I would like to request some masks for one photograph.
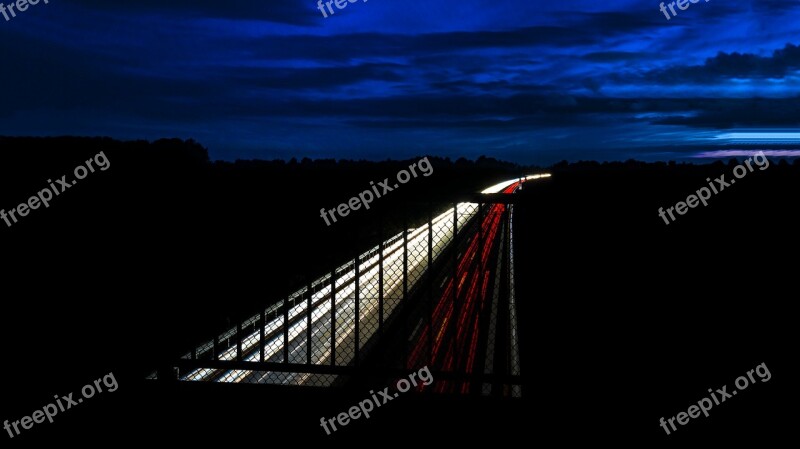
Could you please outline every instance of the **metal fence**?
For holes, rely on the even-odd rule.
[[[438,205],[445,211],[435,216],[436,204],[415,205],[418,217],[420,209],[428,214],[417,227],[403,226],[403,231],[362,253],[234,327],[193,349],[173,364],[158,371],[150,378],[168,380],[317,386],[321,387],[343,385],[357,377],[394,377],[428,365],[436,381],[426,388],[432,392],[513,396],[521,396],[522,383],[513,273],[513,195],[488,194],[471,196],[469,201]]]

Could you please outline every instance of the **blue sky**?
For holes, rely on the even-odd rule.
[[[516,162],[548,164],[559,160],[681,159],[719,147],[721,135],[737,132],[800,131],[800,69],[800,3],[794,0],[700,1],[667,22],[656,1],[540,1],[494,0],[358,1],[324,19],[313,0],[154,1],[50,0],[0,22],[0,135],[101,135],[124,139],[193,138],[208,147],[214,159],[316,157],[384,159],[430,154],[473,158],[483,154]]]

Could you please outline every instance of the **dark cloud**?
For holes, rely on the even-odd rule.
[[[796,10],[798,6],[796,0],[759,0],[751,3],[751,7],[754,12],[765,13],[772,15],[776,15],[785,14]]]
[[[629,61],[644,60],[648,57],[646,54],[636,52],[614,51],[606,51],[602,52],[594,52],[586,54],[580,57],[586,61],[602,63],[607,63],[623,61]]]
[[[657,21],[645,18],[641,14],[609,13],[605,14],[582,14],[565,24],[525,27],[511,30],[493,31],[464,31],[437,33],[405,34],[377,33],[352,33],[333,38],[326,36],[308,35],[270,36],[254,43],[255,56],[273,59],[286,59],[300,56],[316,60],[345,61],[357,58],[372,57],[414,56],[418,58],[436,56],[452,57],[456,54],[482,50],[496,50],[511,51],[529,48],[567,48],[595,44],[599,39],[620,36],[633,31],[644,31],[664,25]]]
[[[270,68],[228,69],[216,74],[218,78],[233,82],[239,85],[256,88],[299,90],[310,89],[328,89],[357,83],[361,81],[400,81],[405,79],[400,71],[405,67],[399,64],[364,64],[355,66],[335,67],[305,68]]]
[[[186,134],[215,135],[234,152],[241,147],[253,148],[272,141],[277,148],[349,144],[377,154],[390,142],[395,147],[447,147],[450,139],[519,148],[527,141],[518,137],[571,128],[581,145],[625,140],[626,132],[636,136],[637,145],[647,145],[647,135],[670,125],[688,137],[698,130],[753,126],[762,127],[797,126],[796,72],[800,69],[800,49],[793,42],[800,4],[779,0],[702,3],[667,23],[655,5],[611,6],[607,12],[571,11],[543,3],[539,14],[517,16],[513,28],[477,13],[468,20],[442,16],[440,25],[425,16],[394,15],[399,5],[373,2],[346,17],[321,18],[312,0],[155,1],[121,2],[77,0],[19,18],[0,30],[0,85],[6,86],[0,98],[0,133],[14,133],[20,126],[36,130],[29,117],[35,117],[45,135],[50,126],[78,123],[97,130],[133,129],[157,139],[164,129],[182,129]],[[247,22],[196,20],[206,18],[253,19]],[[508,9],[516,0],[496,0]],[[457,9],[455,0],[438,0]]]
[[[86,8],[113,12],[119,14],[166,13],[191,17],[204,17],[238,19],[255,20],[260,20],[293,25],[305,25],[318,24],[320,18],[314,3],[310,1],[287,0],[149,0],[118,1],[114,2],[103,0],[72,0],[72,2]]]
[[[790,98],[758,98],[705,100],[700,104],[695,104],[697,114],[692,116],[674,116],[654,121],[655,124],[681,125],[694,127],[722,129],[756,127],[795,127],[800,126],[800,97],[792,97]]]
[[[771,56],[765,57],[747,53],[728,53],[720,52],[714,57],[708,58],[703,65],[685,66],[676,66],[652,71],[646,74],[645,79],[663,84],[688,84],[699,83],[704,84],[715,83],[732,78],[749,79],[782,78],[795,73],[800,67],[800,47],[787,43],[783,49],[775,50]]]

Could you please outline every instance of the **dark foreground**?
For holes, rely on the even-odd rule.
[[[374,228],[380,215],[386,233],[403,217],[416,217],[404,204],[469,191],[533,171],[487,160],[476,163],[433,160],[435,174],[402,187],[373,210],[327,228],[319,215],[319,207],[331,207],[406,164],[261,163],[211,164],[200,147],[173,142],[126,146],[108,141],[2,141],[0,208],[9,209],[103,149],[111,168],[89,176],[54,200],[50,208],[35,211],[10,228],[0,221],[3,289],[2,332],[4,355],[0,420],[15,421],[113,371],[119,390],[97,396],[7,441],[9,447],[62,441],[95,444],[177,442],[273,445],[322,443],[336,447],[369,444],[491,443],[618,442],[644,446],[751,439],[763,442],[791,434],[797,419],[795,395],[797,326],[793,303],[797,269],[797,196],[800,191],[800,165],[772,161],[768,169],[755,171],[667,226],[658,215],[658,208],[672,206],[723,173],[729,180],[733,165],[579,164],[552,167],[553,179],[525,187],[515,210],[516,263],[524,394],[522,400],[408,394],[328,437],[318,421],[344,412],[384,384],[367,383],[340,390],[292,389],[265,386],[152,383],[143,378],[157,366],[348,257],[359,245],[370,246],[380,237]],[[772,378],[754,384],[667,435],[658,422],[675,416],[726,384],[730,393],[736,378],[764,363]]]

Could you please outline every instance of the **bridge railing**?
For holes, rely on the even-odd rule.
[[[513,278],[512,225],[514,195],[503,194],[475,194],[450,203],[411,204],[428,215],[412,226],[404,222],[401,232],[381,241],[278,301],[196,347],[151,377],[160,380],[322,386],[343,385],[357,377],[392,377],[427,366],[436,380],[429,391],[520,396],[522,383]]]

